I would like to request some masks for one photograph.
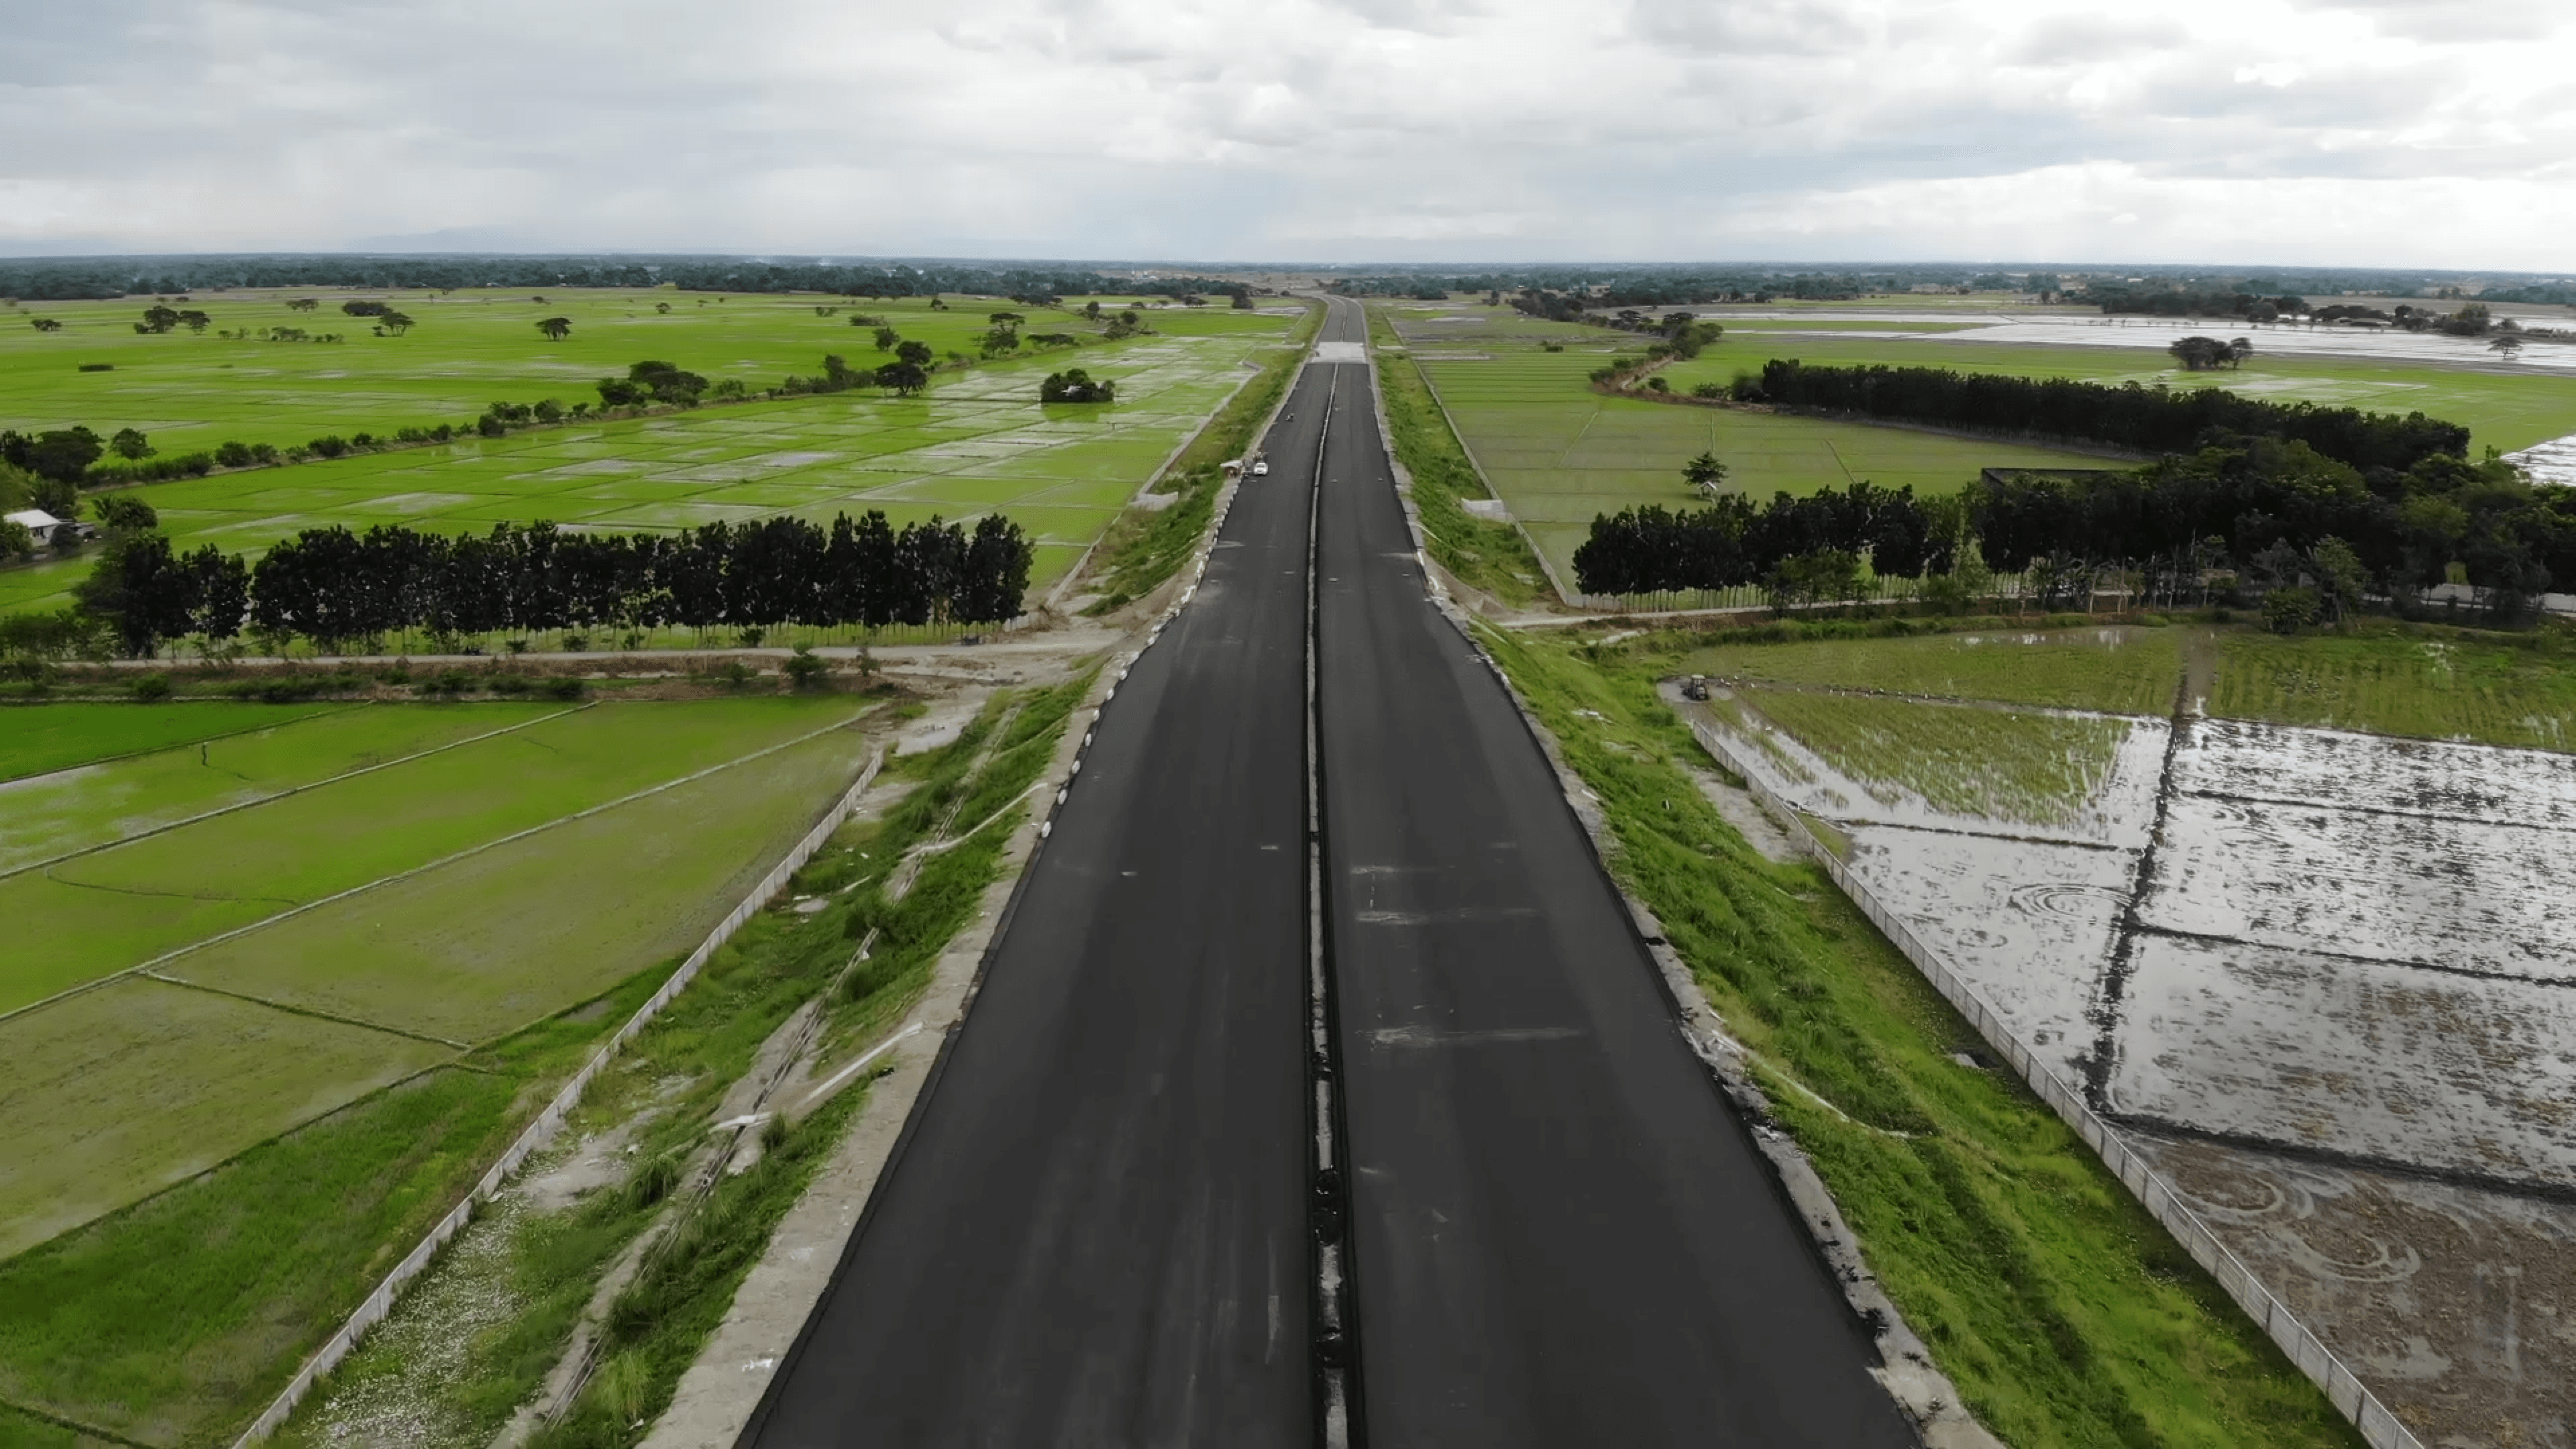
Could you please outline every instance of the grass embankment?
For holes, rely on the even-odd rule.
[[[2183,641],[2177,629],[2076,624],[2071,616],[2058,616],[2036,629],[1999,619],[1785,622],[1679,638],[1689,645],[1675,672],[1883,691],[1889,693],[2158,715],[2171,713],[2182,676]]]
[[[1116,518],[1102,535],[1090,575],[1103,598],[1086,612],[1106,612],[1145,594],[1167,580],[1190,555],[1208,525],[1223,481],[1221,463],[1242,457],[1300,367],[1324,316],[1324,307],[1316,302],[1292,329],[1284,347],[1268,351],[1258,370],[1213,417],[1157,480],[1163,492],[1177,494],[1177,500],[1157,512],[1131,507]]]
[[[1465,510],[1461,500],[1494,497],[1477,472],[1420,369],[1408,354],[1379,352],[1377,374],[1396,457],[1409,474],[1421,527],[1433,557],[1456,578],[1510,605],[1525,607],[1554,594],[1525,536],[1513,524],[1476,517]],[[1370,308],[1367,312],[1372,339],[1383,348],[1400,344],[1382,309]]]
[[[181,709],[137,707],[121,704],[67,704],[0,712],[0,782],[281,725],[329,710],[327,705],[212,704]]]
[[[2124,721],[2090,717],[2047,715],[1856,695],[1779,689],[1747,690],[1749,703],[1887,804],[1915,794],[1937,810],[2048,826],[2071,824],[2108,774],[2130,726]]]
[[[2502,746],[2576,750],[2576,630],[2553,624],[2529,633],[2495,633],[2363,619],[2345,633],[2288,638],[2245,630],[2222,635],[2216,685],[2207,708],[2216,715],[2425,738],[2466,739]]]
[[[1654,695],[1653,679],[1680,666],[1678,651],[1596,646],[1487,629],[1481,634],[1600,801],[1615,838],[1613,874],[1652,910],[1731,1031],[1763,1057],[1765,1074],[1798,1082],[1839,1110],[1821,1108],[1797,1091],[1773,1091],[1778,1117],[1816,1163],[1885,1287],[1981,1420],[2015,1449],[2091,1446],[2358,1446],[2358,1435],[2045,1107],[2015,1079],[1956,1065],[1948,1054],[1979,1044],[1971,1030],[1813,867],[1768,864],[1703,800],[1682,762],[1700,763],[1696,742]]]
[[[518,1212],[490,1254],[459,1253],[432,1269],[404,1310],[354,1355],[280,1437],[283,1444],[317,1446],[416,1431],[419,1442],[481,1446],[546,1377],[607,1267],[675,1206],[668,1197],[719,1102],[790,1013],[841,978],[820,1057],[834,1061],[881,1037],[917,1000],[946,944],[971,920],[1068,718],[1090,683],[1088,676],[1015,700],[997,700],[948,747],[889,763],[883,778],[915,787],[881,819],[849,826],[792,882],[792,894],[827,896],[835,903],[813,917],[773,910],[753,920],[594,1087],[567,1135],[633,1127],[635,1171],[563,1210]],[[729,1307],[734,1292],[859,1107],[864,1089],[855,1085],[795,1127],[765,1140],[760,1162],[691,1207],[609,1311],[594,1376],[564,1418],[540,1430],[538,1446],[630,1445],[640,1439]],[[461,1312],[444,1304],[498,1301],[505,1306],[450,1332]],[[909,890],[889,900],[888,883],[913,855],[922,861]],[[923,854],[944,821],[954,822],[949,848]],[[850,953],[874,929],[870,956],[851,969]]]

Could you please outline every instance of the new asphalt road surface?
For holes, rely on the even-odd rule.
[[[1326,938],[1337,982],[1362,1398],[1351,1441],[1378,1449],[1592,1445],[1905,1446],[1914,1437],[1866,1369],[1871,1351],[1743,1132],[1680,1036],[1672,1006],[1510,698],[1462,636],[1429,605],[1380,441],[1365,363],[1309,365],[1268,443],[1271,472],[1240,491],[1197,596],[1121,684],[1001,936],[980,989],[807,1330],[743,1438],[761,1446],[1305,1446],[1318,1441],[1310,1365],[1305,881],[1306,559],[1315,526]],[[1357,307],[1336,301],[1327,340],[1361,342]]]
[[[1456,627],[1434,609],[1394,489],[1364,365],[1336,366],[1322,474],[1318,640],[1328,930],[1340,1010],[1365,1429],[1371,1448],[1720,1445],[1873,1449],[1914,1444],[1913,1431],[1866,1368],[1874,1353],[1743,1129],[1678,1030],[1675,1010],[1542,753],[1501,683]]]
[[[743,1440],[773,1446],[1305,1446],[1311,1443],[1307,1186],[1306,586],[1311,500],[1302,473],[1282,469],[1237,494],[1196,595],[1116,689],[959,1029],[827,1292]],[[1325,377],[1310,369],[1272,446],[1312,455]]]

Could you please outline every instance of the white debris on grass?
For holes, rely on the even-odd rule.
[[[309,1434],[315,1442],[352,1449],[480,1449],[482,1441],[442,1391],[468,1371],[471,1347],[478,1336],[513,1319],[525,1305],[511,1287],[511,1265],[526,1204],[513,1193],[493,1202],[453,1239],[434,1268],[408,1294],[400,1311],[375,1330],[357,1358],[340,1370]]]

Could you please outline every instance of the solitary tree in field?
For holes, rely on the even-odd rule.
[[[109,448],[119,457],[130,460],[138,460],[152,455],[155,451],[149,444],[146,435],[136,429],[130,427],[118,430],[109,441]]]
[[[882,352],[891,351],[901,339],[899,334],[892,326],[878,325],[874,330],[873,336],[876,350]]]
[[[672,309],[670,303],[665,301],[656,303],[656,307],[657,313],[664,314],[668,314]]]
[[[1047,403],[1108,403],[1115,401],[1115,384],[1109,379],[1093,379],[1085,369],[1076,368],[1049,375],[1041,384],[1040,401]]]
[[[397,336],[403,335],[414,324],[414,319],[397,310],[389,309],[378,317],[378,324],[382,331]]]
[[[31,324],[39,333],[49,334],[62,330],[63,325],[58,319],[42,316],[31,319]]]
[[[571,318],[557,316],[540,320],[534,324],[539,331],[550,340],[561,341],[567,337],[572,329]]]
[[[317,299],[309,298],[298,298],[288,300],[285,305],[292,311],[308,313],[316,310],[319,304]]]
[[[1728,471],[1725,465],[1710,452],[1705,452],[1685,464],[1682,473],[1700,498],[1712,500],[1717,497]]]
[[[2503,360],[2510,363],[2516,360],[2524,344],[2520,338],[2507,334],[2498,338],[2490,344],[2490,350],[2500,355]]]

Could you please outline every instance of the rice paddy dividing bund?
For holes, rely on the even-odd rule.
[[[368,706],[13,784],[53,832],[13,823],[5,844],[16,861],[105,846],[0,879],[0,909],[42,928],[17,935],[0,986],[0,1052],[17,1067],[0,1084],[0,1258],[214,1165],[250,1146],[582,1002],[685,950],[844,786],[865,759],[856,700],[832,698],[605,704],[573,709],[524,706]],[[227,801],[244,807],[158,829]]]
[[[671,415],[544,428],[273,468],[257,468],[142,487],[174,546],[254,553],[304,528],[394,523],[454,534],[543,520],[592,531],[677,530],[788,513],[823,522],[836,513],[881,509],[897,527],[935,515],[966,521],[998,510],[1026,528],[1037,544],[1032,584],[1060,577],[1172,452],[1249,376],[1255,351],[1284,341],[1290,320],[1243,311],[1164,309],[1149,317],[1150,334],[937,374],[928,393],[899,399],[872,389],[716,406]],[[281,444],[327,433],[470,421],[488,401],[591,400],[593,381],[645,356],[760,388],[819,371],[825,351],[869,367],[879,360],[866,330],[815,315],[809,299],[769,303],[758,349],[713,321],[665,326],[698,309],[686,298],[671,315],[581,350],[578,360],[545,361],[548,344],[516,317],[529,345],[496,343],[469,359],[422,360],[434,337],[427,322],[404,338],[357,337],[335,346],[130,336],[132,343],[252,349],[254,357],[334,353],[334,367],[281,371],[252,397],[211,404],[195,419],[173,410],[214,364],[175,363],[166,387],[155,370],[65,375],[99,387],[96,397],[66,397],[56,383],[8,395],[28,342],[0,329],[0,414],[0,426],[140,426],[166,455],[252,434],[247,415],[295,418]],[[90,562],[80,557],[0,570],[0,610],[62,607]],[[1046,373],[1072,364],[1117,383],[1113,405],[1039,404],[1036,390]],[[905,333],[983,321],[985,304],[961,302],[954,314],[866,306]]]

